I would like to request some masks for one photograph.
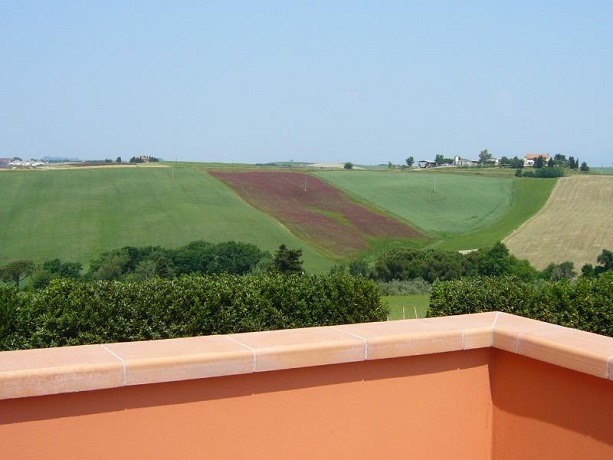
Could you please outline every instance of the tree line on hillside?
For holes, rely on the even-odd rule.
[[[52,280],[62,278],[89,281],[107,281],[111,280],[136,282],[152,278],[177,278],[183,275],[227,274],[238,275],[265,273],[282,273],[297,274],[302,273],[302,249],[290,249],[284,244],[280,245],[274,256],[252,244],[231,241],[219,243],[212,243],[204,241],[195,241],[175,249],[152,246],[137,247],[129,246],[105,252],[90,262],[89,269],[85,274],[81,263],[61,261],[57,258],[37,265],[31,260],[17,260],[0,267],[0,280],[14,285],[19,288],[24,280],[31,279],[31,288],[38,289],[46,287]]]
[[[504,243],[498,242],[491,247],[484,248],[464,254],[458,252],[433,249],[415,249],[403,247],[391,249],[372,261],[362,259],[343,266],[336,266],[334,270],[368,277],[381,283],[383,288],[387,284],[393,284],[394,293],[403,293],[398,282],[409,282],[404,285],[411,291],[405,293],[414,293],[415,282],[426,282],[428,285],[437,281],[450,281],[464,278],[513,276],[528,282],[534,282],[540,280],[551,280],[572,279],[578,276],[573,263],[568,261],[557,264],[552,262],[542,271],[535,269],[527,260],[519,259],[511,254]],[[580,276],[590,278],[596,277],[605,272],[613,270],[613,252],[604,249],[597,259],[597,265],[585,264],[581,269]]]
[[[537,157],[534,161],[533,168],[538,169],[546,167],[552,168],[557,167],[574,170],[588,171],[589,167],[586,162],[579,163],[579,159],[572,156],[566,157],[566,155],[560,154],[556,154],[548,159],[543,156]],[[516,169],[520,169],[524,167],[524,159],[516,157],[510,158],[504,156],[499,160],[499,165],[503,167],[510,167]]]
[[[133,247],[129,246],[105,252],[90,262],[88,271],[82,275],[82,265],[77,262],[67,262],[55,259],[37,265],[28,260],[18,260],[0,267],[0,280],[19,287],[26,278],[31,279],[30,287],[41,290],[56,278],[81,279],[85,281],[112,280],[136,282],[152,278],[175,278],[185,275],[207,275],[224,273],[234,275],[269,273],[284,273],[297,274],[304,273],[302,265],[302,250],[289,248],[282,243],[273,255],[251,244],[232,241],[219,243],[195,241],[175,249],[169,249],[158,246]],[[572,262],[551,263],[542,271],[537,270],[526,260],[515,258],[501,241],[492,246],[463,254],[459,252],[433,249],[416,249],[400,247],[389,250],[372,260],[360,259],[345,265],[337,265],[331,269],[331,273],[346,273],[363,276],[378,282],[383,286],[394,282],[393,294],[425,292],[433,282],[485,276],[515,276],[526,281],[572,279],[578,275]],[[583,277],[598,277],[601,273],[613,270],[613,252],[605,249],[598,257],[596,266],[585,264],[579,273]],[[404,292],[399,282],[405,286],[411,292]]]

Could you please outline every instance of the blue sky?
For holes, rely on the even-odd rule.
[[[91,159],[148,154],[169,160],[243,162],[252,163],[276,161],[351,162],[360,164],[401,163],[409,156],[429,160],[437,154],[475,158],[486,147],[495,157],[542,153],[574,155],[594,166],[613,165],[613,2],[609,1],[322,1],[36,1],[0,0],[0,157],[68,156]]]

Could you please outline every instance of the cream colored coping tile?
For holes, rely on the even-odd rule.
[[[130,385],[194,379],[253,372],[254,358],[251,350],[226,336],[205,336],[199,337],[139,342],[132,342],[103,345],[126,364],[126,385]]]
[[[519,353],[526,356],[562,367],[573,369],[584,373],[610,379],[610,366],[613,355],[613,340],[607,337],[567,328],[559,327],[554,327],[550,329],[541,329],[519,336]]]
[[[367,359],[379,359],[454,351],[491,346],[493,339],[493,330],[492,325],[495,318],[495,313],[485,313],[473,315],[464,315],[453,317],[393,321],[385,323],[368,323],[336,326],[338,330],[344,331],[366,340],[367,344]]]
[[[237,342],[248,347],[253,351],[255,358],[254,370],[257,372],[261,371],[276,370],[360,361],[366,359],[366,344],[364,340],[339,331],[332,327],[315,327],[309,328],[258,332],[228,335]]]
[[[5,352],[0,352],[0,398],[4,399],[126,386],[304,367],[482,348],[494,347],[603,378],[613,379],[613,339],[498,312],[471,315],[262,332],[166,340]]]
[[[122,386],[124,384],[122,363],[116,358],[112,356],[99,345],[82,346],[0,352],[0,399],[6,399],[110,388]]]
[[[519,339],[521,335],[541,330],[549,330],[561,327],[556,325],[530,319],[522,317],[499,312],[496,317],[494,324],[495,331],[493,345],[496,348],[515,353],[519,353]]]

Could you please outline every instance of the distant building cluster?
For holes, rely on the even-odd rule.
[[[0,168],[37,168],[47,166],[47,163],[39,160],[32,159],[28,160],[24,160],[17,157],[11,158],[0,158]]]
[[[37,159],[31,159],[27,160],[17,157],[7,157],[5,158],[0,158],[0,169],[27,169],[47,167],[52,164],[65,163],[78,164],[79,166],[83,166],[103,164],[114,163],[112,159],[98,160],[80,160],[76,158],[50,157],[45,157],[41,160]],[[130,163],[144,163],[157,162],[161,161],[159,158],[148,155],[142,155],[140,156],[135,156],[130,159]],[[116,163],[122,163],[121,157],[117,157]]]
[[[471,167],[486,166],[533,167],[539,158],[543,159],[545,166],[552,159],[551,155],[546,153],[536,154],[531,153],[525,154],[523,158],[514,157],[512,160],[506,157],[496,158],[488,154],[485,150],[486,156],[480,156],[479,160],[463,158],[457,155],[452,158],[445,158],[438,154],[435,160],[422,160],[416,163],[419,168],[430,168],[440,166]]]
[[[140,163],[159,162],[159,158],[147,155],[142,155],[140,156],[134,156],[130,159],[130,163]]]

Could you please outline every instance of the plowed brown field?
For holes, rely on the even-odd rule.
[[[383,214],[380,214],[349,200],[342,192],[314,176],[298,172],[272,171],[225,172],[219,171],[210,171],[212,175],[226,183],[236,191],[245,201],[275,217],[294,234],[337,256],[346,256],[358,251],[368,249],[372,240],[401,238],[410,239],[424,237],[420,233],[401,222]]]
[[[529,260],[532,265],[539,269],[543,269],[551,262],[560,263],[566,261],[573,261],[577,272],[586,263],[596,264],[596,259],[603,249],[613,250],[613,176],[575,176],[560,179],[546,204],[539,212],[503,241],[514,256]]]

